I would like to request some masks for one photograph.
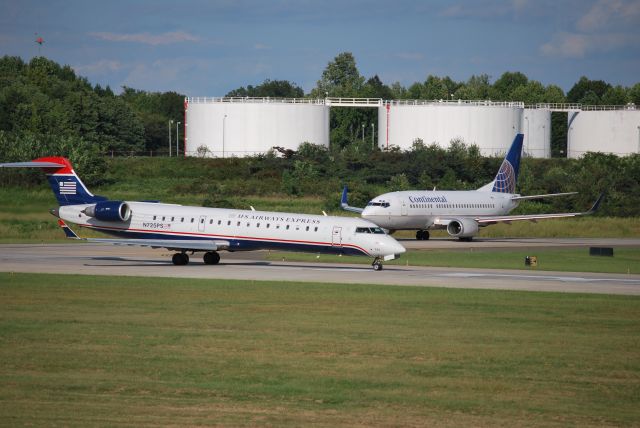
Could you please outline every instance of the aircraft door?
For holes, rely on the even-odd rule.
[[[408,214],[408,209],[405,201],[403,199],[401,202],[401,215],[403,216],[407,216]]]
[[[204,232],[205,228],[206,220],[206,216],[200,216],[198,225],[198,229],[200,232]]]
[[[334,226],[332,232],[332,246],[337,247],[341,247],[342,245],[341,227],[337,226]]]

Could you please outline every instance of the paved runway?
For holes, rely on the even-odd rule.
[[[173,266],[168,251],[83,243],[73,244],[26,244],[0,245],[0,271],[12,272],[74,273],[79,274],[195,278],[212,278],[256,280],[381,284],[408,286],[428,286],[485,289],[573,292],[640,295],[640,275],[569,273],[534,271],[391,266],[387,265],[383,271],[377,273],[367,265],[281,262],[264,260],[264,252],[238,253],[221,252],[222,262],[217,266],[204,265],[199,254],[192,256],[192,263],[186,266]]]
[[[621,239],[613,238],[564,238],[560,239],[540,238],[475,238],[470,242],[464,242],[456,239],[448,238],[436,238],[425,241],[418,241],[414,239],[398,239],[400,243],[408,249],[447,249],[447,250],[476,248],[480,249],[485,248],[516,248],[520,249],[545,247],[564,248],[578,247],[582,248],[594,246],[597,247],[620,247],[627,246],[640,247],[640,239],[630,238]]]

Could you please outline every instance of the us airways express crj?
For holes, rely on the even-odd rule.
[[[189,263],[188,253],[204,252],[204,264],[217,264],[221,260],[218,251],[242,251],[268,249],[367,256],[373,258],[372,266],[376,270],[381,270],[383,261],[394,259],[407,250],[375,224],[363,219],[278,212],[268,212],[215,208],[208,208],[149,202],[117,201],[94,195],[87,189],[65,157],[45,157],[29,162],[10,163],[0,164],[0,167],[35,167],[44,169],[59,205],[58,209],[52,209],[51,213],[59,218],[59,223],[69,238],[80,239],[64,222],[70,222],[80,226],[109,234],[117,238],[94,239],[86,238],[82,240],[93,242],[167,249],[175,252],[172,258],[174,265],[184,265]]]
[[[526,220],[533,221],[544,219],[581,216],[593,213],[601,203],[603,195],[599,197],[589,211],[583,212],[524,215],[507,215],[522,200],[571,195],[577,192],[524,196],[515,193],[523,142],[523,134],[517,134],[493,181],[476,190],[468,191],[458,191],[418,190],[392,192],[380,195],[371,200],[364,209],[349,206],[347,200],[347,186],[343,191],[341,205],[345,210],[361,213],[362,217],[390,231],[403,230],[417,230],[416,239],[420,240],[429,239],[429,229],[446,229],[449,234],[462,240],[470,240],[479,232],[479,228],[500,222],[509,222]]]

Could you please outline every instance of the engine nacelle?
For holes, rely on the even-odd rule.
[[[478,223],[472,219],[468,219],[457,219],[450,222],[447,226],[447,232],[452,236],[460,238],[472,237],[478,233]]]
[[[102,221],[128,221],[131,216],[131,210],[129,206],[126,202],[118,201],[105,201],[103,202],[99,202],[84,209],[83,213],[90,217],[93,217]]]

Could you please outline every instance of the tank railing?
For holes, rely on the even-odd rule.
[[[631,103],[624,105],[585,105],[578,103],[538,103],[533,105],[527,105],[526,108],[544,109],[558,111],[567,111],[576,110],[591,111],[634,110],[638,109],[635,104]]]
[[[450,100],[446,99],[432,100],[384,100],[380,98],[327,97],[322,99],[318,98],[289,98],[267,97],[187,97],[186,102],[195,104],[218,103],[260,103],[303,104],[337,106],[370,107],[391,105],[392,106],[430,105],[451,106],[458,106],[462,105],[470,106],[507,107],[516,108],[543,109],[557,111],[569,111],[573,110],[596,111],[637,110],[638,106],[632,103],[621,105],[586,105],[578,103],[544,103],[528,104],[518,101],[465,100]]]
[[[324,99],[306,98],[288,98],[266,97],[187,97],[186,100],[189,103],[199,104],[214,103],[266,103],[304,104],[325,105]]]
[[[452,106],[458,106],[462,105],[469,106],[478,106],[501,107],[509,107],[524,108],[524,103],[516,101],[502,101],[480,100],[464,100],[460,99],[456,100],[441,99],[433,100],[390,100],[384,101],[384,105],[399,106],[425,105]]]
[[[383,100],[380,98],[364,98],[344,97],[326,97],[325,100],[325,104],[329,106],[333,105],[344,106],[369,106],[371,107],[380,106],[383,104]]]

